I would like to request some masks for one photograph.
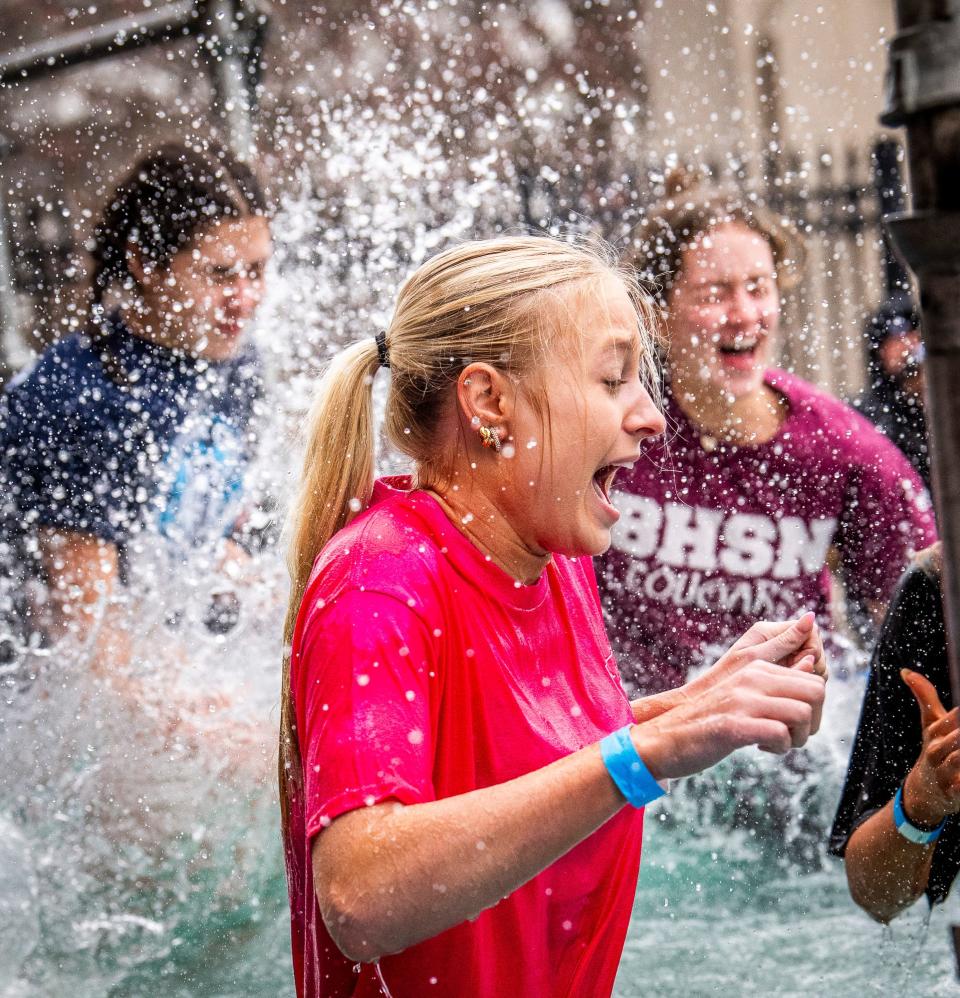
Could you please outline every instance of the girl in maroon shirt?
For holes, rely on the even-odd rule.
[[[715,667],[685,689],[629,704],[614,671],[588,557],[604,551],[619,515],[608,497],[613,477],[665,423],[650,394],[652,305],[630,277],[587,252],[547,238],[512,238],[463,245],[431,259],[404,284],[389,329],[342,352],[326,375],[309,428],[302,488],[294,509],[291,560],[293,587],[286,629],[280,771],[297,986],[300,996],[601,996],[611,992],[639,865],[640,807],[663,791],[656,782],[702,770],[741,746],[753,744],[778,752],[803,743],[819,722],[826,668],[812,615],[752,629]],[[412,480],[373,484],[373,380],[380,367],[391,369],[386,421],[389,439],[413,460]]]
[[[781,314],[779,293],[792,283],[797,250],[780,221],[735,195],[694,182],[695,178],[676,173],[667,179],[669,198],[652,209],[635,242],[633,262],[640,273],[654,281],[667,315],[667,388],[663,403],[669,432],[645,445],[643,459],[617,481],[616,503],[622,514],[600,567],[600,582],[611,635],[626,681],[649,693],[682,685],[690,669],[759,619],[787,617],[813,609],[824,624],[830,621],[828,558],[833,551],[850,603],[865,623],[881,613],[911,553],[935,540],[933,514],[922,482],[897,448],[851,408],[812,385],[770,366]]]

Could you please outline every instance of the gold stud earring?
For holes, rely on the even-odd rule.
[[[479,430],[482,446],[486,448],[493,448],[498,455],[501,451],[501,443],[498,431],[489,427],[481,426]]]

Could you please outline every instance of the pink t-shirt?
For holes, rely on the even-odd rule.
[[[406,481],[378,482],[372,507],[334,537],[318,560],[300,612],[292,648],[292,686],[305,785],[303,795],[293,800],[286,843],[295,970],[300,998],[380,995],[373,965],[356,968],[336,949],[321,919],[314,894],[310,858],[311,841],[330,821],[347,811],[393,798],[410,806],[501,783],[544,766],[594,742],[632,720],[606,635],[590,560],[555,557],[535,585],[518,586],[453,526],[429,493],[399,490]],[[513,894],[478,917],[380,962],[380,971],[393,998],[498,998],[505,995],[600,996],[611,993],[634,897],[641,851],[642,813],[626,807],[599,830]]]
[[[813,386],[782,371],[769,371],[765,380],[789,402],[789,412],[774,439],[759,446],[706,448],[672,397],[667,400],[667,434],[649,445],[631,473],[618,478],[615,502],[621,513],[609,550],[599,565],[600,586],[612,641],[625,676],[647,693],[683,684],[689,667],[700,664],[705,650],[713,654],[760,619],[782,619],[813,608],[827,624],[829,595],[828,550],[835,547],[847,592],[854,602],[889,597],[911,553],[936,539],[932,509],[921,481],[897,448],[850,407]]]

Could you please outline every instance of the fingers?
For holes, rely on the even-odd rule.
[[[759,621],[755,623],[732,645],[731,650],[752,647],[771,639],[792,625],[792,620],[784,621]]]
[[[813,654],[806,654],[796,664],[790,667],[795,671],[802,672],[818,676],[825,681],[827,680],[826,667],[823,661],[818,662]],[[816,734],[820,728],[822,717],[822,703],[814,705],[810,734]]]
[[[922,727],[926,729],[932,724],[940,720],[946,716],[947,712],[940,701],[936,689],[930,681],[920,674],[908,669],[902,669],[900,674],[903,681],[913,693],[920,710]]]
[[[816,673],[805,668],[785,669],[781,666],[768,661],[756,660],[751,662],[735,677],[730,680],[740,686],[753,688],[764,695],[801,699],[812,704],[823,700],[825,683],[824,678]]]
[[[952,802],[960,801],[960,751],[955,751],[947,757],[937,771],[937,778],[946,797]]]
[[[827,662],[819,627],[814,625],[804,645],[794,653],[787,655],[781,664],[794,667],[800,659],[810,655],[814,656],[814,672],[822,676],[827,677]]]
[[[767,697],[761,708],[765,717],[778,721],[787,727],[790,738],[790,747],[797,748],[802,747],[810,737],[813,718],[813,705],[805,701],[781,697]]]
[[[940,767],[951,754],[960,751],[960,731],[957,727],[957,711],[953,711],[943,719],[931,728],[949,725],[948,729],[941,734],[936,734],[928,742],[925,749],[927,759],[934,767]]]
[[[753,722],[770,722],[774,726],[766,730],[762,738],[754,742],[765,750],[782,752],[792,747],[801,747],[819,725],[825,689],[825,681],[817,675],[801,671],[787,670],[768,662],[751,662],[737,677],[735,693],[730,704],[732,714],[739,715],[734,722],[735,737],[742,738],[748,732],[754,734]]]
[[[960,719],[960,708],[955,708],[947,713],[941,718],[933,722],[923,729],[923,734],[924,740],[929,746],[934,741],[950,735],[957,730]]]
[[[768,718],[754,718],[741,726],[741,746],[756,745],[761,751],[781,755],[796,747],[793,734],[789,726],[782,722]]]
[[[742,727],[743,745],[749,745],[753,744],[763,751],[775,754],[784,754],[793,747],[793,740],[789,728],[781,722],[769,719],[752,719]]]
[[[822,644],[819,644],[819,635],[816,629],[814,612],[810,611],[795,620],[787,622],[785,626],[752,649],[756,657],[780,664],[790,664],[789,658],[799,652],[803,654],[812,653],[817,657],[822,657]]]

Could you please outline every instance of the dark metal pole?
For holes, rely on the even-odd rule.
[[[206,58],[215,94],[215,106],[221,120],[224,134],[232,152],[242,159],[249,159],[255,154],[254,111],[256,107],[262,49],[267,20],[262,3],[257,7],[243,0],[202,0],[198,6],[201,26],[200,45]]]
[[[960,704],[960,458],[960,218],[960,54],[960,0],[896,0],[898,32],[891,43],[887,83],[887,105],[881,120],[887,125],[906,126],[912,211],[892,217],[888,223],[894,242],[917,277],[922,315],[922,329],[928,357],[926,381],[932,444],[934,490],[944,551],[944,596],[949,660],[954,704]]]
[[[115,19],[97,26],[65,33],[16,50],[0,54],[0,84],[12,84],[38,77],[47,77],[61,69],[191,34],[197,19],[197,6],[194,0],[179,0],[157,10]]]
[[[873,166],[874,184],[880,204],[881,216],[887,216],[903,212],[905,207],[905,194],[901,168],[902,152],[900,143],[888,138],[879,140],[874,146],[872,160]],[[893,252],[888,235],[884,232],[883,245],[883,264],[887,299],[897,293],[910,293],[910,278],[900,258]]]
[[[15,330],[17,315],[16,293],[14,288],[12,272],[12,255],[10,250],[9,233],[7,221],[7,201],[5,196],[0,192],[0,383],[5,383],[11,372],[9,362],[9,338]],[[0,134],[0,165],[5,160],[10,150],[10,141],[4,136]]]

